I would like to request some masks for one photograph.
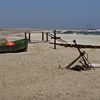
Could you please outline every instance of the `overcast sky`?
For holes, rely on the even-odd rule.
[[[0,0],[0,28],[7,28],[20,27],[35,28],[33,27],[42,28],[100,28],[100,0]]]

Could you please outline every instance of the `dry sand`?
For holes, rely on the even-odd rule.
[[[79,54],[76,48],[73,48],[57,46],[56,50],[53,49],[53,44],[49,44],[48,42],[42,42],[38,43],[41,39],[41,35],[39,34],[34,34],[36,35],[32,36],[32,41],[37,41],[37,43],[36,43],[29,44],[27,52],[16,53],[12,53],[0,54],[0,100],[100,100],[100,69],[98,68],[94,71],[95,70],[85,71],[79,72],[66,69],[60,69],[59,66],[63,68],[65,68],[70,62],[76,58]],[[94,42],[98,44],[98,41],[100,45],[100,36],[85,36],[88,37],[89,38],[83,38],[84,36],[75,36],[69,35],[71,36],[66,35],[64,36],[62,35],[63,38],[68,40],[69,41],[77,37],[77,41],[82,42],[83,44],[84,39],[85,39],[85,43],[90,43],[91,38],[93,39],[92,42],[94,45]],[[100,49],[85,49],[89,56],[89,61],[92,63],[100,64]],[[17,40],[18,37],[23,38],[23,37],[18,36],[17,38],[15,37]],[[8,36],[8,39],[12,39],[14,37],[10,38]],[[74,64],[78,64],[78,61],[77,63]]]

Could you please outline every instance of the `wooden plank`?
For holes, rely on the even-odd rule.
[[[77,44],[79,48],[93,48],[100,49],[100,46],[94,45],[89,45]],[[75,44],[68,44],[60,43],[56,43],[56,45],[58,45],[66,47],[75,47],[76,48]],[[49,43],[53,44],[55,43],[51,42]]]
[[[80,48],[100,48],[100,46],[92,45],[86,45],[78,44],[77,46]],[[75,47],[75,45],[73,44],[64,44],[65,47]]]

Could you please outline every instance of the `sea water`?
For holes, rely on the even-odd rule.
[[[100,32],[99,31],[95,32],[97,31],[93,32],[80,32],[76,34],[78,34],[89,35],[100,35]]]
[[[64,32],[61,34],[71,34],[75,35],[77,34],[90,35],[100,35],[100,31],[96,31],[88,32],[82,31],[80,32]]]

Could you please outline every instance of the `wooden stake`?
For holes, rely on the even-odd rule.
[[[54,30],[54,49],[56,49],[56,30]]]
[[[31,33],[29,33],[29,42],[31,42]]]
[[[48,31],[46,34],[46,41],[48,41]]]
[[[44,41],[44,32],[42,32],[42,41]]]
[[[24,35],[25,33],[25,39],[27,39],[27,33],[25,31]]]

